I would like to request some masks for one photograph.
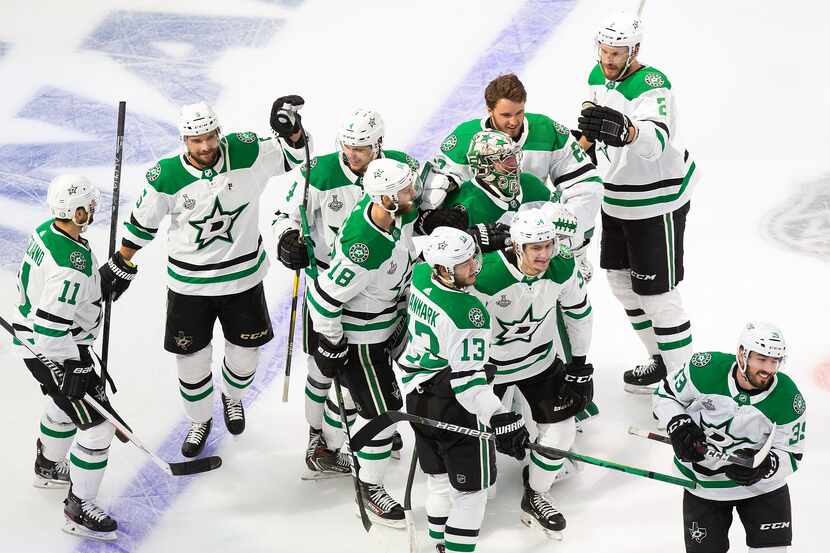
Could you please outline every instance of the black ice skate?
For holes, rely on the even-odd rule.
[[[233,435],[239,435],[245,430],[245,418],[244,409],[241,400],[235,400],[222,393],[223,412],[225,424],[229,432]]]
[[[529,470],[526,466],[523,473],[524,485],[524,492],[521,504],[522,513],[521,520],[526,526],[531,527],[537,523],[549,538],[562,540],[562,532],[566,526],[566,521],[564,515],[554,507],[548,494],[534,491],[529,485]]]
[[[212,427],[212,420],[203,423],[195,422],[191,422],[191,427],[186,436],[181,449],[182,455],[190,458],[195,457],[201,453],[206,445],[207,439]]]
[[[366,510],[373,522],[395,528],[401,528],[405,527],[405,516],[402,506],[391,496],[387,492],[382,484],[369,484],[359,480],[361,492]]]
[[[321,430],[310,427],[309,432],[309,440],[306,452],[306,459],[307,471],[301,476],[301,480],[314,480],[347,476],[351,473],[351,465],[349,455],[338,450],[334,451],[328,448]]]
[[[65,524],[63,530],[68,533],[89,538],[106,541],[111,541],[116,539],[117,522],[91,500],[83,500],[75,496],[70,488],[68,496],[64,501]]]
[[[667,372],[666,367],[660,355],[654,355],[650,361],[646,363],[636,366],[633,370],[625,371],[623,378],[625,385],[625,391],[637,394],[651,394],[654,390],[659,382],[666,377]]]
[[[400,460],[401,456],[401,451],[403,447],[403,441],[401,436],[399,432],[395,431],[392,437],[392,450],[391,454],[392,458]]]
[[[33,486],[40,488],[64,488],[70,485],[69,467],[66,458],[56,462],[45,459],[42,453],[42,442],[38,439],[36,445],[36,459],[34,467],[34,473]]]

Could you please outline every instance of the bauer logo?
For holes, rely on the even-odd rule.
[[[768,213],[764,219],[766,224],[761,229],[763,234],[787,251],[795,251],[830,262],[830,174],[814,181],[805,183],[792,195],[782,199],[778,206]]]

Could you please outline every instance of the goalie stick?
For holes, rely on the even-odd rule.
[[[354,435],[351,441],[352,446],[358,449],[364,446],[379,432],[393,423],[404,421],[427,426],[486,440],[496,440],[493,432],[485,432],[416,415],[397,411],[388,411],[370,421]],[[593,465],[692,489],[696,488],[696,483],[691,480],[610,461],[556,448],[548,447],[533,443],[528,443],[527,448],[549,456],[563,457]]]
[[[93,397],[88,394],[82,399],[107,420],[125,437],[135,446],[149,456],[153,462],[169,475],[174,476],[192,475],[213,470],[220,467],[222,463],[221,457],[213,456],[182,462],[166,462],[151,451],[133,434],[130,428],[122,418],[114,410],[108,410]],[[0,325],[18,342],[25,347],[42,363],[54,373],[60,370],[56,364],[37,351],[26,341],[18,338],[13,328],[4,318],[0,316]]]

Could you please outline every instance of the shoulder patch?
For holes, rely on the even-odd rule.
[[[554,121],[553,124],[554,129],[561,135],[566,135],[566,136],[570,134],[570,130],[566,127],[558,122]]]
[[[470,321],[475,327],[479,328],[483,327],[485,323],[485,319],[484,314],[481,309],[477,307],[474,307],[468,311],[468,317]]]
[[[86,272],[87,267],[86,258],[82,252],[76,250],[70,253],[69,260],[70,262],[75,269],[81,272]]]
[[[690,362],[693,366],[698,367],[703,367],[709,364],[712,358],[712,354],[708,352],[703,353],[696,353],[691,356]]]
[[[666,80],[659,73],[653,72],[649,72],[644,76],[645,83],[654,88],[658,88],[664,86]]]
[[[257,140],[257,135],[252,132],[240,132],[235,135],[238,140],[243,143],[247,144],[251,144]]]
[[[453,133],[448,136],[441,144],[440,149],[444,152],[448,152],[455,148],[458,142],[456,135]]]
[[[347,253],[349,258],[354,262],[359,264],[363,264],[368,260],[370,253],[369,247],[364,243],[359,242],[351,245],[349,248]]]
[[[806,402],[800,392],[797,392],[793,398],[792,405],[793,410],[796,415],[801,416],[805,412],[806,408]]]
[[[159,177],[161,173],[161,167],[160,163],[158,163],[146,172],[146,178],[148,182],[152,182],[156,181]]]

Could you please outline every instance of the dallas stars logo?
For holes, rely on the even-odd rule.
[[[545,320],[550,310],[546,311],[541,317],[537,318],[533,316],[533,308],[531,305],[524,315],[519,320],[508,322],[496,319],[501,329],[500,333],[495,338],[496,343],[500,345],[518,341],[530,343],[534,334]]]
[[[214,203],[211,213],[200,220],[189,221],[189,224],[194,227],[197,231],[196,241],[199,249],[205,248],[216,240],[220,240],[232,243],[233,239],[231,232],[238,217],[248,204],[244,204],[234,210],[224,211],[218,196]]]
[[[731,418],[718,424],[707,422],[701,412],[701,428],[708,437],[708,442],[717,449],[720,453],[729,453],[746,446],[751,446],[752,440],[734,435],[731,430],[731,425],[734,419]]]

